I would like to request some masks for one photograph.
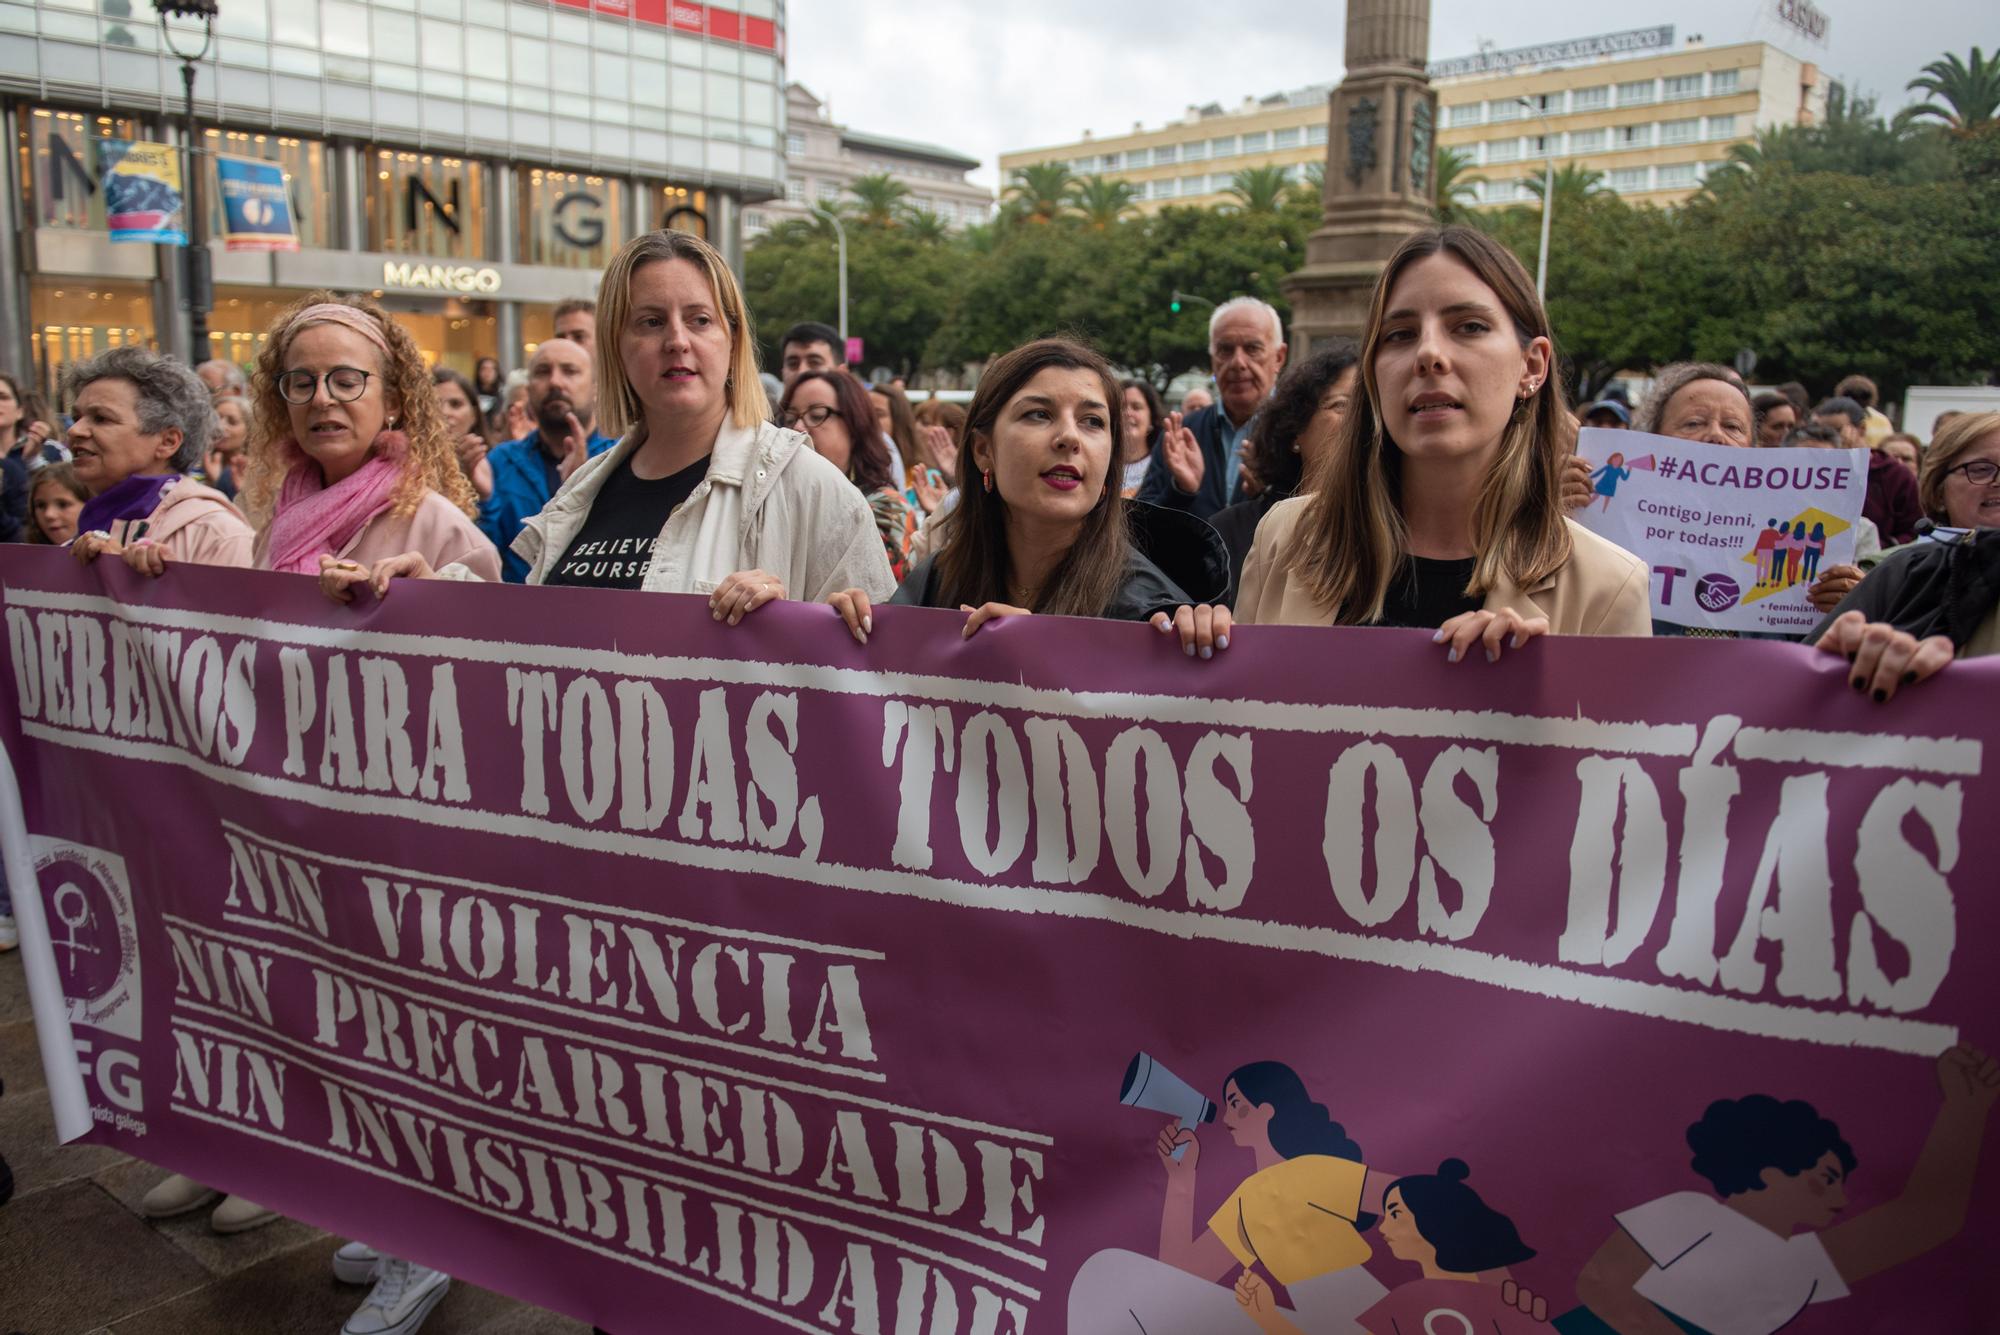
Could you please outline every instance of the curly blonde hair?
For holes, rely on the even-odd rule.
[[[272,514],[284,477],[296,461],[306,456],[291,436],[289,409],[278,387],[291,339],[306,326],[292,327],[298,316],[311,306],[330,302],[350,307],[377,324],[390,354],[382,370],[387,402],[396,403],[397,429],[408,439],[408,449],[391,508],[393,516],[406,519],[420,507],[426,492],[435,491],[470,517],[477,514],[477,495],[460,467],[433,391],[432,374],[410,334],[377,304],[367,298],[312,291],[279,314],[273,322],[252,374],[252,396],[255,407],[247,450],[248,462],[241,500],[253,523],[262,528]]]

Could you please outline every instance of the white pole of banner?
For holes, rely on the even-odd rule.
[[[17,924],[34,1022],[58,1138],[67,1143],[90,1131],[93,1123],[69,1020],[69,1009],[58,974],[25,825],[21,797],[11,756],[0,746],[0,848]]]

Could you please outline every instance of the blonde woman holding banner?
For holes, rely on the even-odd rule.
[[[601,430],[623,436],[616,445],[580,466],[540,514],[529,519],[512,549],[530,564],[526,583],[705,594],[715,621],[733,625],[769,602],[786,598],[818,600],[857,584],[884,598],[896,587],[868,502],[838,469],[815,453],[805,435],[773,426],[757,370],[754,336],[737,281],[718,251],[691,234],[661,230],[630,241],[614,258],[600,287],[596,365]],[[435,568],[414,553],[387,567],[390,576],[466,578],[460,567]]]
[[[1429,629],[1454,662],[1478,652],[1490,661],[1540,635],[1648,635],[1650,628],[1648,572],[1636,557],[1566,519],[1560,493],[1575,431],[1555,377],[1551,330],[1530,278],[1509,251],[1476,229],[1452,227],[1413,235],[1393,255],[1375,288],[1361,354],[1362,392],[1335,441],[1306,476],[1300,496],[1275,506],[1259,526],[1246,563],[1234,621],[1250,624],[1405,626]],[[1232,618],[1223,610],[1182,607],[1172,620],[1190,654],[1226,642]]]

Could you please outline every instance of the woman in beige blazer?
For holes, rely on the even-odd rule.
[[[1362,349],[1363,392],[1336,441],[1307,475],[1303,495],[1275,506],[1258,526],[1235,609],[1181,608],[1161,630],[1177,630],[1190,654],[1225,646],[1231,623],[1396,626],[1431,628],[1453,662],[1480,646],[1489,660],[1539,634],[1646,636],[1650,631],[1648,571],[1639,559],[1566,519],[1560,495],[1563,465],[1575,433],[1555,377],[1549,323],[1526,272],[1507,250],[1476,229],[1452,227],[1412,235],[1391,258],[1375,289]]]

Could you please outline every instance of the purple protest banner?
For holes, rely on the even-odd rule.
[[[1244,629],[1208,663],[1144,626],[1024,618],[962,638],[957,615],[882,609],[864,649],[826,608],[776,604],[724,629],[696,598],[417,583],[342,609],[302,578],[175,566],[160,580],[17,548],[0,554],[7,639],[0,731],[26,822],[0,814],[58,1112],[74,1130],[320,1225],[619,1331],[1076,1332],[1659,1330],[1853,1332],[1996,1330],[1978,1261],[2000,1244],[1999,1170],[1982,1158],[1996,1076],[1960,1044],[1993,1044],[2000,990],[1976,943],[1996,939],[1992,692],[2000,665],[1962,662],[1883,708],[1846,687],[1843,662],[1787,644],[1544,640],[1489,663],[1450,663],[1422,632]]]

